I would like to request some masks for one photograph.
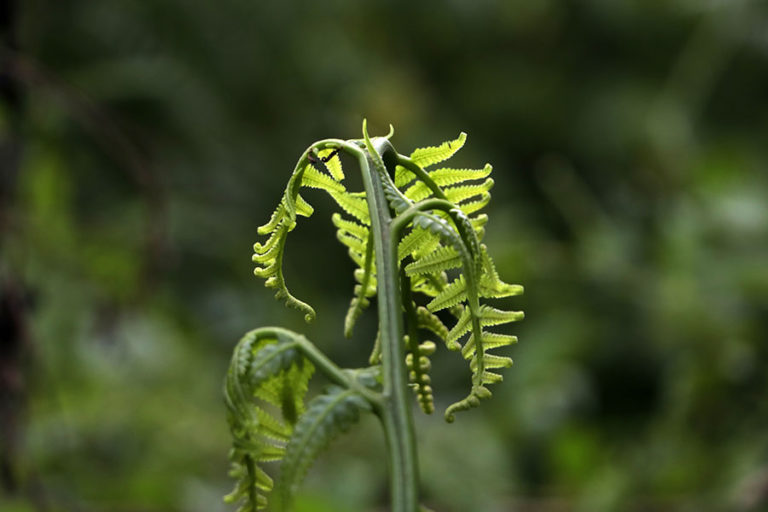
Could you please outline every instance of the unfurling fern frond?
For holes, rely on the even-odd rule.
[[[457,344],[453,346],[447,342],[448,338],[449,330],[438,317],[422,306],[421,306],[416,309],[417,325],[418,328],[428,330],[437,335],[439,339],[446,343],[449,350],[459,350],[460,346]]]
[[[461,349],[462,355],[470,361],[470,367],[473,373],[473,385],[470,394],[462,400],[451,405],[446,411],[446,420],[452,422],[456,412],[463,411],[478,405],[480,400],[491,397],[490,392],[485,385],[499,382],[504,378],[500,375],[489,370],[509,367],[513,364],[511,359],[488,354],[487,350],[512,344],[517,342],[517,337],[484,331],[483,328],[522,320],[524,316],[522,312],[516,311],[502,311],[486,305],[481,305],[477,317],[480,329],[475,329],[472,324],[473,320],[473,315],[469,308],[465,309],[453,329],[448,333],[447,342],[453,344],[457,344],[460,338],[469,332],[469,337]],[[480,344],[476,342],[476,332],[479,332]]]
[[[502,380],[499,370],[511,366],[511,358],[490,351],[515,343],[517,337],[486,329],[523,319],[523,312],[501,310],[480,301],[521,295],[523,287],[502,282],[482,240],[488,216],[479,212],[489,201],[493,182],[489,163],[481,169],[431,167],[452,157],[465,144],[466,134],[440,145],[417,149],[408,157],[398,153],[386,137],[370,138],[364,121],[362,140],[327,139],[313,144],[299,160],[274,214],[257,232],[267,238],[254,245],[255,274],[287,305],[303,312],[307,321],[314,319],[315,310],[289,293],[283,274],[282,263],[287,236],[295,227],[299,216],[311,217],[314,208],[299,194],[304,187],[326,192],[341,210],[331,216],[337,236],[355,265],[355,288],[343,326],[347,338],[364,310],[377,293],[380,321],[368,369],[341,370],[304,337],[276,327],[250,331],[236,346],[225,384],[225,400],[232,439],[231,474],[238,482],[226,501],[240,503],[240,512],[255,512],[269,507],[273,512],[290,512],[295,492],[322,449],[359,419],[361,411],[374,411],[385,427],[393,485],[392,510],[399,512],[418,510],[417,463],[406,386],[410,386],[423,413],[434,412],[430,356],[436,351],[436,340],[464,357],[472,374],[470,394],[445,409],[445,420],[453,422],[455,413],[475,406],[492,394],[487,386]],[[366,191],[359,192],[347,190],[339,152],[357,159]],[[325,391],[306,402],[309,381],[316,369],[332,383]],[[270,464],[279,464],[278,479],[272,481]]]
[[[511,365],[509,358],[486,354],[486,350],[503,346],[512,342],[514,337],[484,332],[482,327],[492,324],[499,315],[491,312],[496,310],[479,304],[479,299],[508,297],[522,293],[522,287],[501,281],[485,246],[480,244],[487,218],[484,214],[474,215],[488,203],[494,181],[488,177],[492,168],[488,164],[482,169],[461,169],[441,168],[427,172],[424,167],[443,161],[451,156],[464,144],[465,138],[463,134],[458,140],[438,146],[414,151],[410,158],[401,158],[395,173],[395,184],[404,189],[404,196],[418,205],[430,199],[444,200],[453,206],[449,209],[442,207],[415,215],[410,229],[403,237],[399,245],[400,260],[410,256],[413,261],[405,267],[413,291],[422,293],[431,298],[427,306],[429,313],[447,309],[457,317],[456,324],[444,337],[447,346],[454,351],[461,348],[464,356],[469,360],[472,373],[472,390],[466,398],[450,406],[446,412],[446,420],[452,421],[456,412],[477,405],[480,399],[490,396],[486,384],[500,380],[501,376],[490,371]],[[450,280],[445,272],[459,269],[461,274]],[[510,321],[520,319],[522,314],[512,313],[503,319]],[[470,332],[470,339],[462,345],[459,338]],[[482,341],[476,346],[475,337]]]
[[[297,215],[310,217],[314,209],[299,194],[299,190],[304,187],[322,190],[329,194],[342,210],[357,220],[365,230],[370,223],[370,216],[364,193],[350,193],[340,181],[345,178],[338,155],[338,149],[326,148],[316,153],[313,149],[308,150],[299,162],[290,179],[280,203],[267,224],[260,227],[258,231],[259,235],[270,235],[266,242],[254,244],[253,261],[258,264],[254,271],[255,275],[265,279],[265,286],[276,290],[276,298],[284,301],[287,306],[297,309],[305,314],[305,320],[309,322],[315,318],[315,311],[311,306],[293,296],[287,288],[283,274],[282,261],[286,239],[289,232],[295,228]],[[353,236],[355,231],[349,232],[339,227],[339,237]],[[369,289],[365,288],[363,295],[369,296]],[[358,251],[364,254],[366,250]],[[354,240],[345,240],[350,243]]]
[[[275,297],[279,300],[283,300],[287,306],[297,309],[305,314],[305,320],[310,321],[315,317],[314,309],[309,305],[293,296],[288,290],[283,276],[282,261],[285,243],[288,234],[296,225],[295,217],[297,212],[294,205],[293,210],[283,200],[275,211],[270,222],[259,228],[259,234],[270,234],[266,242],[253,244],[254,254],[252,260],[259,265],[254,270],[254,274],[258,277],[264,278],[266,287],[276,289]]]

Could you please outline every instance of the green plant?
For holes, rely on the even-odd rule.
[[[473,378],[469,394],[445,410],[446,421],[453,422],[455,413],[474,407],[492,394],[486,386],[503,380],[494,370],[511,366],[511,358],[490,354],[487,350],[515,343],[516,337],[485,331],[486,327],[521,320],[523,312],[505,311],[480,303],[480,298],[500,298],[521,294],[523,288],[502,282],[481,239],[488,216],[476,213],[490,201],[490,164],[480,169],[424,169],[448,159],[464,145],[466,134],[438,146],[417,149],[408,157],[397,153],[389,141],[392,136],[369,138],[364,120],[362,140],[327,139],[312,144],[300,158],[283,197],[268,223],[258,229],[268,240],[254,245],[255,275],[266,279],[266,286],[276,290],[276,298],[304,313],[307,321],[314,319],[315,311],[288,291],[281,268],[287,234],[296,226],[297,216],[310,216],[314,210],[299,194],[301,187],[323,189],[352,219],[333,214],[338,237],[357,266],[354,275],[357,283],[344,326],[345,336],[350,337],[356,320],[374,295],[378,296],[379,330],[367,368],[341,370],[305,337],[285,329],[269,327],[250,331],[236,346],[226,380],[225,397],[233,442],[231,454],[232,472],[238,483],[226,500],[240,503],[243,512],[266,508],[268,492],[271,509],[289,511],[293,494],[321,449],[358,419],[361,412],[372,412],[381,420],[387,443],[392,511],[415,512],[418,507],[418,469],[413,422],[408,394],[411,387],[422,410],[428,414],[434,410],[429,357],[437,348],[433,341],[421,339],[426,331],[468,360]],[[345,188],[340,152],[356,158],[366,190],[352,193]],[[309,380],[316,370],[332,383],[324,392],[305,403]],[[260,465],[279,461],[281,467],[275,483]],[[454,318],[450,330],[435,313],[443,309]],[[418,305],[419,296],[425,296],[426,305]]]

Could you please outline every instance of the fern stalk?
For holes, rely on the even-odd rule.
[[[363,174],[363,181],[367,194],[373,230],[376,235],[374,240],[379,288],[378,295],[378,304],[384,386],[384,406],[378,411],[382,421],[386,438],[389,463],[391,504],[393,512],[416,512],[418,504],[418,494],[417,487],[419,478],[414,429],[409,397],[403,345],[403,327],[401,295],[399,288],[398,251],[397,238],[392,236],[392,219],[381,182],[382,178],[377,172],[370,172],[370,167]],[[375,150],[386,161],[387,149],[391,148],[387,140]]]

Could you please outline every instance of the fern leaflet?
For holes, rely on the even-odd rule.
[[[280,499],[283,510],[289,510],[293,495],[319,453],[336,437],[350,428],[359,418],[360,411],[370,411],[371,407],[368,401],[353,390],[331,385],[325,393],[312,399],[308,405],[306,413],[300,418],[287,445],[277,486],[280,491]]]
[[[411,160],[421,167],[427,167],[440,162],[447,160],[463,147],[466,140],[466,133],[462,132],[456,140],[445,142],[438,146],[421,148],[414,150],[410,156]]]

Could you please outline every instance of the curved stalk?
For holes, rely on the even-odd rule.
[[[386,279],[392,284],[388,288],[386,302],[398,307],[392,310],[386,326],[382,321],[382,361],[385,385],[384,394],[385,406],[380,413],[386,437],[390,466],[391,488],[391,506],[393,512],[416,512],[418,501],[418,488],[419,474],[410,396],[407,387],[407,375],[403,345],[403,330],[402,313],[398,281],[390,281],[390,275],[397,275],[397,265],[391,264],[392,269]],[[386,264],[396,261],[396,249],[389,251]],[[380,310],[387,306],[382,306],[383,298],[380,290]]]
[[[445,200],[447,198],[444,193],[431,177],[424,169],[414,162],[409,157],[402,155],[397,155],[397,164],[403,167],[414,174],[418,178],[422,180],[433,193],[436,198]]]
[[[370,211],[376,256],[378,291],[378,302],[384,383],[384,405],[378,412],[384,426],[389,460],[392,512],[416,512],[418,508],[418,466],[413,423],[407,385],[407,376],[403,346],[403,331],[402,308],[399,285],[397,250],[397,242],[392,235],[392,219],[378,173],[372,172],[366,162],[363,178]]]
[[[413,421],[407,384],[407,375],[403,345],[404,332],[397,255],[397,239],[393,234],[392,226],[393,220],[384,191],[384,186],[378,172],[371,172],[371,156],[354,144],[336,139],[327,139],[311,146],[302,158],[313,149],[338,148],[356,158],[360,167],[371,219],[377,273],[379,325],[383,374],[383,402],[375,410],[382,423],[386,439],[390,477],[391,512],[418,512],[418,489],[419,473]],[[378,153],[395,152],[386,139],[381,139],[381,148],[375,148]],[[396,159],[386,159],[390,167],[389,172],[393,172]]]

